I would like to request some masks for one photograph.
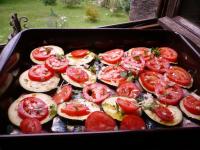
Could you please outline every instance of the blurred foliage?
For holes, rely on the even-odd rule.
[[[86,20],[90,21],[91,22],[97,22],[98,21],[100,17],[99,12],[97,6],[93,3],[89,2],[88,1],[86,5],[85,8],[86,6],[85,10]]]
[[[61,0],[61,4],[62,3],[64,7],[68,7],[71,8],[81,4],[81,0]]]
[[[50,5],[51,6],[56,5],[56,0],[42,0],[42,1],[45,6]]]

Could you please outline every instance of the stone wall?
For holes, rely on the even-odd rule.
[[[160,0],[132,0],[131,5],[130,16],[130,20],[133,21],[137,20],[148,19],[152,18],[156,16],[156,13]]]

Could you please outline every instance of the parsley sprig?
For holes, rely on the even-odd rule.
[[[160,55],[160,52],[158,48],[152,48],[150,49],[152,54],[157,57],[161,56]]]

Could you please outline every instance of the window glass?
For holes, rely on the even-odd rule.
[[[178,16],[179,15],[186,18],[187,19],[200,26],[200,0],[182,0],[181,3],[179,12]]]
[[[26,16],[29,20],[27,24],[28,28],[90,28],[109,25],[114,24],[124,23],[130,21],[135,21],[143,19],[148,19],[156,17],[156,13],[158,6],[160,0],[0,0],[0,43],[6,43],[8,35],[13,31],[9,24],[10,18],[13,13],[17,13],[19,17]],[[20,23],[23,25],[23,22]]]

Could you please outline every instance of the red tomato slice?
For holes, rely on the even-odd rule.
[[[86,56],[89,52],[89,50],[85,49],[81,49],[79,50],[75,50],[71,52],[71,55],[74,57],[81,58]]]
[[[174,67],[170,67],[170,68],[167,72],[166,74],[169,79],[174,82],[182,86],[189,86],[192,82],[192,78],[190,74],[184,69],[180,67],[176,66],[172,66]]]
[[[113,66],[109,66],[105,67],[102,71],[102,75],[101,73],[102,80],[106,80],[104,81],[119,83],[117,84],[121,83],[121,82],[126,80],[126,78],[122,76],[121,75],[122,72],[126,72],[127,71],[123,68],[119,66],[111,65]]]
[[[32,67],[31,67],[28,72],[28,75],[31,80],[36,81],[46,81],[50,79],[50,78],[54,76],[54,73],[50,71],[43,65],[36,65]]]
[[[135,98],[139,96],[140,92],[141,93],[139,89],[135,84],[131,82],[126,82],[128,83],[124,83],[120,85],[117,89],[117,94],[118,96],[122,96],[131,98]]]
[[[34,118],[39,120],[40,121],[44,119],[48,116],[49,113],[47,104],[45,102],[38,98],[34,97],[28,97],[26,98],[25,98],[21,101],[20,102],[18,106],[18,113],[19,117],[23,119],[28,118]]]
[[[113,119],[109,116],[103,112],[97,111],[92,113],[88,116],[88,117],[85,122],[86,131],[90,132],[101,131],[113,131],[115,129],[116,125],[116,123],[114,119]]]
[[[138,110],[139,108],[135,103],[135,102],[125,99],[119,98],[117,98],[116,102],[120,107],[123,111],[124,113],[129,114],[138,114]]]
[[[45,61],[45,65],[49,70],[58,72],[63,73],[65,72],[69,62],[68,61],[64,56],[51,56]]]
[[[22,132],[27,134],[32,133],[40,133],[42,131],[42,127],[40,121],[34,118],[27,118],[23,120],[22,121],[20,124],[20,128]]]
[[[143,57],[140,56],[130,57],[129,56],[127,57],[122,58],[122,60],[120,64],[122,67],[128,71],[130,71],[134,74],[137,75],[143,71],[145,64],[145,59],[144,61]]]
[[[51,51],[54,50],[50,47],[41,47],[37,48],[32,51],[32,55],[34,59],[41,61],[43,61],[50,57],[51,55]]]
[[[144,121],[141,117],[133,115],[125,115],[120,125],[120,130],[142,130],[146,129],[145,123]]]
[[[156,72],[150,71],[144,71],[144,72],[139,75],[139,76],[142,86],[151,92],[155,92],[155,88],[157,84],[160,80],[162,78],[162,74]]]
[[[79,83],[83,83],[87,81],[88,81],[89,77],[87,73],[88,72],[86,72],[80,68],[72,67],[68,67],[66,71],[67,75],[73,80]]]
[[[134,57],[138,56],[144,58],[145,61],[149,60],[152,56],[150,49],[145,47],[136,47],[138,48],[133,48],[129,51],[131,51],[131,56]]]
[[[105,61],[106,62],[112,64],[116,64],[120,62],[122,57],[124,53],[125,52],[121,49],[114,49],[109,51],[108,51],[100,55],[99,57]]]
[[[154,113],[163,121],[168,122],[172,122],[174,118],[172,112],[166,107],[160,105],[160,106],[155,107],[153,110]]]
[[[160,55],[160,56],[170,61],[171,62],[176,62],[177,60],[177,56],[178,56],[177,52],[173,49],[168,47],[161,47],[160,49],[159,47]]]
[[[89,114],[90,112],[88,107],[80,103],[68,103],[70,104],[66,104],[66,107],[61,109],[61,113],[62,112],[70,116],[84,116]]]
[[[99,104],[104,100],[110,96],[110,89],[105,85],[99,83],[96,83],[88,85],[83,88],[83,95],[85,99],[93,102]]]
[[[146,67],[151,70],[157,72],[161,73],[165,73],[169,68],[170,66],[169,61],[164,58],[160,57],[155,57],[150,60],[146,62]]]
[[[160,102],[168,105],[177,105],[183,96],[183,92],[182,87],[181,89],[178,85],[174,84],[170,84],[172,83],[165,81],[161,81],[156,85],[155,90],[156,95]]]
[[[200,115],[200,99],[196,99],[194,96],[190,95],[186,97],[185,97],[183,101],[183,104],[187,111],[188,111],[193,114],[198,115]]]
[[[61,89],[61,90],[56,93],[53,97],[53,100],[58,104],[65,102],[69,100],[70,100],[72,93],[72,87],[69,85],[64,85]]]

